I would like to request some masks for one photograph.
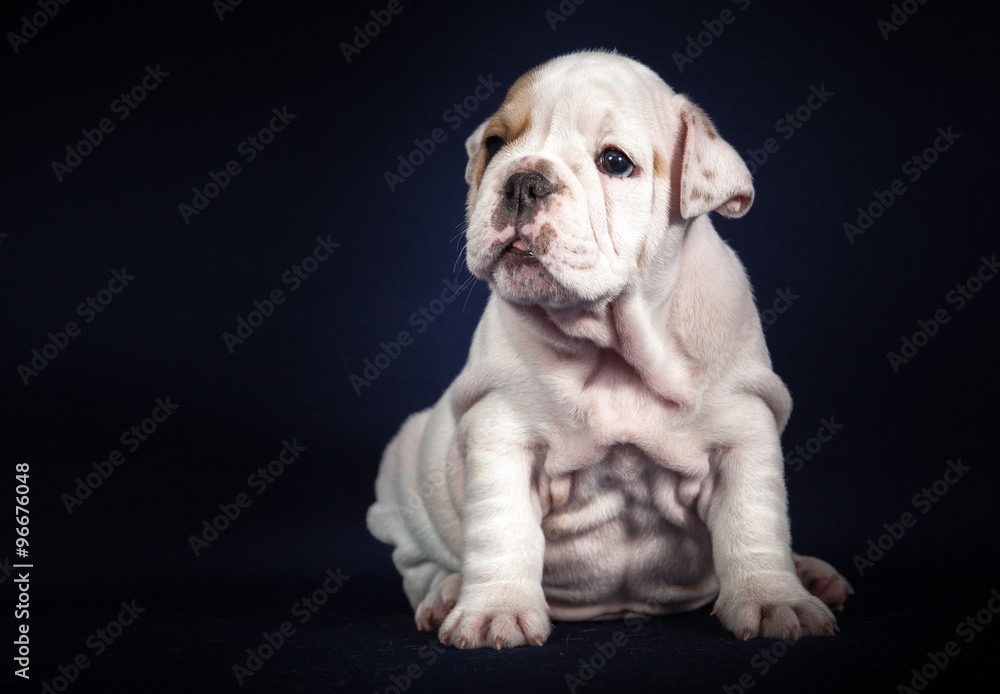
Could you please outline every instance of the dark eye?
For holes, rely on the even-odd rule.
[[[607,148],[600,156],[598,162],[604,172],[615,177],[625,177],[632,173],[634,167],[632,163],[620,150],[613,148]]]
[[[492,136],[486,139],[485,145],[487,154],[487,163],[491,160],[504,145],[504,141],[498,136]]]

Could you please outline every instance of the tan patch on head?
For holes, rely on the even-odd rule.
[[[484,138],[495,136],[501,137],[506,144],[515,140],[530,128],[533,101],[531,95],[535,77],[534,73],[542,66],[537,66],[519,77],[509,89],[504,100],[498,110],[490,120],[484,132]]]
[[[482,144],[491,137],[500,137],[506,146],[521,136],[531,127],[533,102],[531,94],[535,78],[534,74],[543,64],[533,68],[519,77],[508,90],[504,100],[495,114],[489,119],[483,133],[483,140],[476,158],[473,180],[469,193],[467,204],[467,213],[471,213],[478,190],[486,168],[486,151]]]
[[[703,169],[701,173],[707,180],[711,180],[714,176],[714,171],[705,169]]]
[[[654,150],[653,155],[653,169],[655,177],[661,178],[669,180],[670,176],[669,164],[660,154],[658,151]]]

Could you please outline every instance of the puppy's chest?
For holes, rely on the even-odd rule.
[[[550,502],[546,530],[550,537],[585,532],[614,521],[635,530],[653,530],[664,519],[683,526],[708,474],[708,456],[696,429],[688,422],[676,404],[656,394],[620,359],[606,359],[573,387],[565,383],[554,390],[566,417],[554,427],[560,433],[552,439],[544,467]]]
[[[652,390],[629,364],[616,355],[605,352],[592,364],[562,370],[551,377],[548,391],[556,401],[550,410],[560,414],[555,426],[566,436],[564,450],[555,452],[552,462],[561,468],[564,464],[573,467],[603,459],[605,454],[618,444],[631,444],[646,452],[654,460],[665,461],[677,456],[676,445],[684,440],[685,416],[677,404]],[[612,467],[624,471],[630,467],[623,460]]]

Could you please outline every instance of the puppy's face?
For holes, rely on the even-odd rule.
[[[470,159],[465,176],[470,186],[468,205],[467,256],[471,272],[509,302],[553,308],[579,308],[613,298],[640,276],[642,268],[656,257],[658,263],[669,262],[679,251],[684,226],[670,223],[707,211],[728,200],[712,190],[713,171],[704,167],[687,178],[704,183],[695,189],[701,204],[683,207],[685,143],[689,134],[685,114],[702,118],[712,138],[718,139],[704,115],[643,65],[612,53],[582,53],[564,56],[537,67],[513,84],[499,110],[476,130],[466,143]],[[740,167],[746,171],[737,154],[728,148]],[[748,197],[739,213],[749,206]]]

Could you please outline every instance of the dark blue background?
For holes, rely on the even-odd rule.
[[[893,13],[890,3],[785,4],[586,2],[553,28],[547,16],[559,3],[448,4],[410,3],[348,63],[339,45],[386,3],[282,4],[245,0],[221,21],[209,1],[190,3],[68,3],[16,53],[4,42],[3,236],[0,240],[4,479],[18,462],[30,463],[36,684],[55,675],[122,600],[137,598],[150,612],[72,686],[188,688],[235,686],[231,664],[288,616],[288,606],[337,566],[353,578],[316,621],[250,682],[272,688],[385,690],[428,637],[416,633],[386,546],[369,537],[363,525],[381,450],[407,414],[431,404],[459,371],[488,290],[478,282],[418,334],[410,317],[467,274],[460,257],[464,212],[464,139],[497,107],[516,76],[546,59],[580,48],[612,47],[645,63],[707,110],[722,134],[745,158],[772,136],[781,147],[755,173],[756,203],[743,220],[712,219],[747,267],[762,311],[785,289],[799,298],[766,331],[775,369],[792,390],[795,408],[783,440],[787,449],[806,444],[826,417],[844,427],[787,479],[795,547],[833,561],[857,587],[834,641],[804,643],[766,678],[771,687],[802,685],[822,663],[825,681],[867,677],[891,688],[986,600],[996,583],[995,488],[998,281],[990,282],[959,312],[945,297],[997,251],[991,206],[995,193],[995,45],[980,9],[965,3],[926,3],[885,41],[876,23]],[[706,612],[654,622],[599,678],[604,684],[645,679],[715,691],[749,669],[753,647],[735,643]],[[563,686],[562,673],[593,651],[592,625],[558,625],[551,645],[532,655],[450,653],[425,690],[476,672],[514,678],[519,688]],[[973,468],[868,574],[859,577],[852,560],[958,457]],[[166,396],[179,409],[70,516],[61,498]],[[123,267],[136,278],[26,387],[16,370],[58,330]],[[254,502],[197,558],[187,539],[242,491]],[[885,355],[942,307],[952,318],[895,374]],[[60,183],[50,165],[107,116],[116,128]],[[842,228],[897,178],[907,190],[853,245]],[[243,171],[187,225],[177,209],[233,158]],[[222,337],[277,287],[288,299],[231,354]],[[307,450],[258,496],[246,481],[293,437]],[[414,341],[359,395],[349,380],[405,329]],[[392,192],[383,176],[437,127],[448,137]],[[296,292],[281,275],[313,250],[318,235],[341,245]],[[914,183],[900,167],[933,143],[940,127],[962,136]],[[170,74],[122,121],[110,103],[141,81],[148,64]],[[284,107],[296,117],[248,164],[236,149]],[[737,18],[681,71],[674,57],[728,7]],[[834,95],[786,140],[775,124],[821,86]],[[503,85],[454,130],[444,112],[473,93],[483,77]],[[0,29],[14,32],[39,6],[21,0],[4,8]],[[681,653],[690,642],[700,644],[669,677],[658,653]],[[970,677],[983,662],[970,654],[941,677]],[[849,669],[845,664],[891,644],[892,653]],[[988,632],[968,650],[984,654]]]

